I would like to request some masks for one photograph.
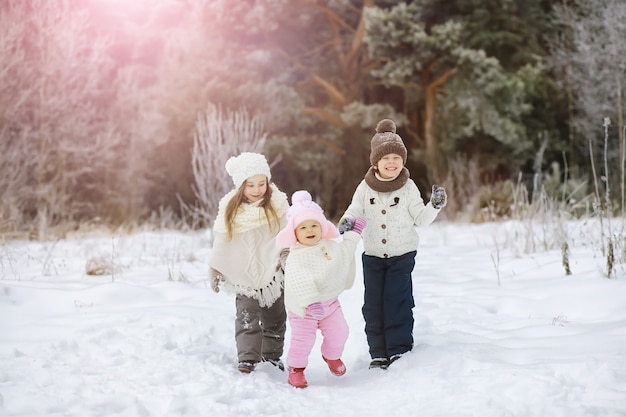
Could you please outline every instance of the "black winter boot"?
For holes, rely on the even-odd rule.
[[[370,363],[369,365],[369,369],[383,369],[383,370],[387,369],[389,364],[389,360],[386,358],[373,358]]]

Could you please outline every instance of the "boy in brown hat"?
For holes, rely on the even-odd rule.
[[[432,223],[446,203],[447,197],[444,188],[433,185],[429,204],[424,205],[420,192],[406,168],[407,150],[400,136],[396,134],[396,125],[391,119],[383,119],[376,125],[376,132],[371,141],[370,168],[354,193],[352,201],[341,219],[365,217],[368,223],[362,234],[364,249],[362,257],[365,293],[362,311],[365,322],[365,328],[371,359],[370,368],[385,369],[413,347],[413,310],[414,304],[412,284],[412,276],[419,239],[415,226],[424,226]],[[340,232],[349,228],[349,221],[343,220],[339,226]]]

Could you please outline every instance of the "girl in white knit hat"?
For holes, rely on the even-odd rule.
[[[355,250],[365,223],[364,217],[352,220],[349,234],[345,233],[342,242],[331,240],[339,236],[339,232],[332,222],[326,219],[321,208],[311,199],[311,195],[306,191],[298,191],[292,195],[292,205],[288,210],[286,227],[277,235],[276,242],[280,248],[291,248],[284,264],[285,276],[285,300],[291,331],[291,340],[287,358],[288,372],[288,383],[297,388],[305,388],[308,384],[304,374],[309,355],[314,345],[318,328],[322,331],[323,341],[321,347],[322,356],[332,374],[340,376],[346,373],[346,367],[340,358],[348,336],[349,330],[337,296],[344,290],[352,286],[355,274]]]
[[[282,357],[286,324],[283,290],[284,275],[280,263],[280,250],[275,243],[275,236],[285,224],[288,205],[287,196],[272,183],[270,169],[265,157],[261,154],[245,152],[228,160],[224,167],[233,180],[235,187],[221,199],[213,229],[215,238],[211,254],[210,265],[212,289],[217,293],[222,285],[236,294],[236,309],[235,334],[239,372],[248,373],[254,371],[257,364],[266,360],[284,371]]]

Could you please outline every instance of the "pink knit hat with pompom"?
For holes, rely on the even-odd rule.
[[[334,224],[326,219],[320,206],[313,201],[310,193],[304,190],[300,190],[295,192],[292,196],[292,206],[288,209],[287,216],[287,225],[278,234],[276,238],[277,245],[282,248],[287,248],[293,246],[297,243],[295,232],[296,227],[303,222],[307,220],[315,220],[320,223],[322,231],[322,239],[326,240],[338,237],[340,235],[338,230]]]

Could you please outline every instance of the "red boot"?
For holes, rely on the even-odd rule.
[[[304,368],[300,368],[288,367],[288,380],[289,384],[296,388],[306,388],[308,385],[307,381],[304,375]]]
[[[341,376],[345,374],[347,369],[341,359],[331,360],[323,357],[324,360],[327,364],[331,373],[332,373],[337,376]]]

